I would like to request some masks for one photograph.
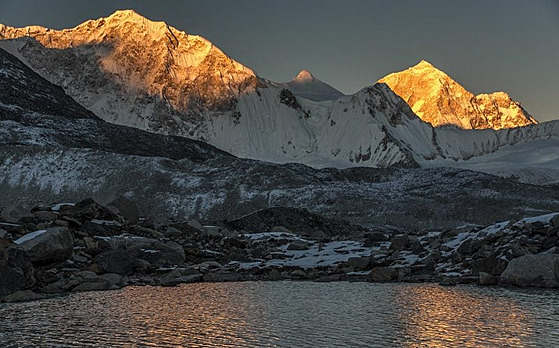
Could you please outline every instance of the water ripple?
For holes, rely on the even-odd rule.
[[[190,284],[172,288],[146,287],[129,287],[119,291],[80,293],[65,297],[28,303],[0,305],[0,346],[5,347],[220,347],[441,347],[523,347],[559,346],[559,292],[547,290],[511,290],[471,286],[445,287],[429,284],[392,284],[284,282],[245,282],[241,283],[210,283]]]

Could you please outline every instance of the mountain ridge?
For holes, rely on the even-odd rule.
[[[136,33],[121,46],[98,44],[79,45],[71,40],[75,29],[56,31],[44,29],[0,29],[1,34],[11,33],[12,39],[0,40],[0,47],[6,48],[28,66],[54,84],[60,86],[81,104],[108,122],[125,125],[157,133],[170,134],[200,140],[239,157],[282,163],[297,162],[319,168],[332,167],[344,168],[357,166],[382,167],[452,166],[459,162],[493,153],[504,147],[525,143],[535,139],[558,138],[559,130],[554,122],[494,131],[490,129],[462,130],[454,128],[434,128],[415,114],[409,105],[385,83],[365,87],[353,95],[339,95],[319,101],[306,98],[293,88],[293,80],[282,84],[263,79],[251,70],[234,61],[208,41],[167,26],[164,22],[152,22],[133,12],[121,11],[108,18],[89,21],[75,27],[87,34],[85,40],[122,44],[119,37],[127,33]],[[139,63],[151,56],[156,56],[163,51],[163,58],[154,62],[157,72],[150,75],[142,72],[150,67]],[[309,71],[303,71],[294,80],[304,86],[319,81]],[[49,48],[42,44],[58,40],[65,45],[63,49]],[[175,77],[179,76],[197,76],[184,87]],[[146,81],[156,77],[153,95]],[[426,60],[419,64],[426,69],[436,69]],[[149,40],[138,45],[136,38],[146,36]],[[239,74],[224,78],[229,68]],[[171,56],[173,60],[169,66],[166,59]]]
[[[489,128],[497,130],[507,128],[513,128],[538,123],[535,119],[505,92],[497,92],[474,95],[454,80],[447,74],[423,59],[417,64],[403,71],[392,73],[378,80],[388,84],[393,91],[405,100],[420,118],[436,127],[451,125],[464,129],[484,129]]]

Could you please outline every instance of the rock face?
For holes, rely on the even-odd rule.
[[[35,279],[34,268],[25,252],[4,240],[0,240],[0,299],[6,295],[28,288],[34,285],[36,280]]]
[[[71,233],[66,227],[52,227],[54,228],[49,228],[43,233],[39,234],[34,238],[23,240],[18,243],[21,248],[26,251],[30,259],[34,263],[46,263],[66,260],[72,254],[73,240]]]
[[[538,123],[518,102],[511,99],[509,95],[503,92],[498,92],[491,94],[482,94],[475,96],[469,92],[443,72],[437,69],[426,61],[422,61],[415,66],[403,71],[391,74],[379,80],[387,85],[408,103],[411,108],[420,118],[436,127],[450,125],[456,126],[463,129],[498,129],[518,127]]]
[[[536,255],[526,255],[512,260],[502,274],[500,280],[500,285],[511,285],[523,287],[559,287],[559,255],[553,254],[538,254]]]

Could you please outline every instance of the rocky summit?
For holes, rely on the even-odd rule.
[[[454,126],[464,129],[498,129],[519,127],[538,123],[519,103],[515,101],[505,92],[497,92],[490,94],[473,95],[449,76],[428,62],[424,60],[407,70],[390,74],[378,81],[385,83],[397,94],[405,100],[412,109],[420,118],[436,127],[447,126]]]

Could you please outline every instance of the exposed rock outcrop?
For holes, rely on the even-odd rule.
[[[490,94],[480,94],[475,96],[443,72],[439,70],[429,63],[423,60],[415,66],[403,71],[388,75],[378,81],[387,84],[397,94],[405,100],[412,109],[420,118],[436,127],[452,125],[464,129],[494,129],[513,128],[538,123],[518,102],[511,99],[509,95],[503,92],[497,92]]]

